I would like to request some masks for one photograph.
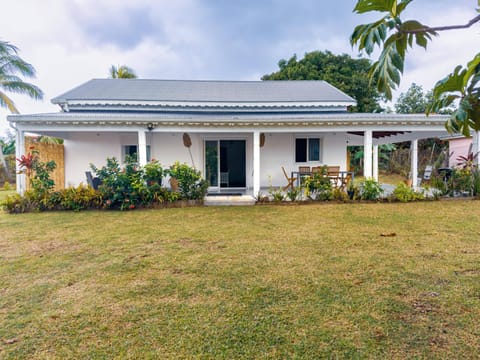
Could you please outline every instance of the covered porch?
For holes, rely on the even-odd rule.
[[[347,170],[347,145],[358,145],[364,147],[364,170],[362,176],[378,179],[378,145],[411,141],[411,179],[418,178],[417,153],[418,140],[445,136],[444,116],[377,114],[360,114],[270,115],[244,116],[240,119],[229,115],[192,116],[188,119],[164,118],[150,114],[87,114],[59,113],[57,114],[19,115],[14,117],[17,130],[17,158],[24,152],[24,138],[26,133],[54,136],[65,140],[65,186],[76,185],[85,181],[85,171],[90,170],[90,163],[102,167],[107,157],[115,157],[123,162],[126,155],[135,153],[141,166],[154,158],[167,167],[177,161],[191,165],[198,169],[210,183],[212,192],[230,189],[244,190],[256,194],[263,188],[285,186],[286,181],[282,171],[282,166],[289,172],[297,170],[299,166],[340,166],[341,171]],[[17,186],[21,193],[25,188],[24,175],[18,175]],[[191,143],[187,147],[184,139],[186,133]]]

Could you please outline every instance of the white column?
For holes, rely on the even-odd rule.
[[[367,129],[364,133],[364,177],[367,178],[372,178],[372,131]]]
[[[411,153],[411,173],[412,185],[413,189],[417,189],[418,169],[418,140],[412,140],[411,143],[411,149],[410,147]]]
[[[475,162],[478,167],[480,167],[480,131],[476,131],[473,133],[472,140],[472,152],[475,157],[476,154],[476,158]]]
[[[146,135],[146,131],[144,130],[138,130],[138,161],[140,166],[145,166],[147,163],[147,154]]]
[[[379,147],[376,143],[374,146],[373,144],[373,170],[372,168],[373,174],[373,179],[378,182],[379,169],[378,166],[378,153]]]
[[[260,132],[256,130],[256,131],[253,132],[253,195],[256,197],[260,190]]]
[[[25,154],[25,139],[24,132],[23,130],[17,129],[16,134],[16,158],[20,158],[21,156]],[[26,179],[25,174],[18,173],[21,169],[17,161],[16,165],[16,169],[17,173],[16,178],[16,187],[17,191],[19,194],[23,194],[25,192],[26,188]]]

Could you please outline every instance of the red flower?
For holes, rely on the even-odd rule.
[[[133,204],[132,203],[129,207],[129,209],[135,209],[135,205]]]

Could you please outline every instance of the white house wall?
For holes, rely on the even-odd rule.
[[[147,135],[147,144],[151,144],[151,157],[159,161],[164,167],[168,167],[178,160],[181,163],[185,163],[191,166],[194,165],[198,169],[202,169],[203,165],[203,141],[198,134],[189,134],[192,142],[191,151],[194,163],[192,165],[192,160],[189,153],[189,149],[183,145],[183,133],[167,133],[155,132]]]
[[[64,139],[65,159],[65,185],[78,186],[81,182],[86,183],[86,179],[85,172],[91,170],[89,164],[91,163],[98,167],[105,165],[107,157],[121,158],[121,149],[123,135],[118,134],[98,133],[71,133]]]
[[[261,148],[260,156],[261,164],[261,187],[278,186],[285,186],[286,180],[280,166],[284,166],[287,172],[298,170],[298,166],[305,165],[310,166],[333,165],[340,166],[342,170],[346,170],[346,137],[345,133],[267,133],[264,147]],[[295,139],[298,137],[317,137],[321,139],[321,160],[317,162],[299,163],[295,163]],[[248,154],[246,159],[251,159]]]

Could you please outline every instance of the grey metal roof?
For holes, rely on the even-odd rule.
[[[365,113],[323,114],[270,114],[266,115],[256,114],[242,114],[244,115],[232,114],[228,115],[224,114],[172,114],[164,113],[160,114],[150,113],[112,113],[80,112],[76,113],[68,112],[61,112],[57,113],[23,114],[7,115],[8,122],[23,123],[27,123],[44,122],[50,124],[54,124],[57,122],[68,122],[89,121],[94,122],[113,121],[120,122],[129,121],[133,122],[152,121],[175,121],[182,122],[186,120],[195,120],[214,123],[217,121],[230,121],[241,122],[245,120],[258,122],[260,125],[265,122],[271,121],[294,122],[312,121],[330,123],[343,123],[347,122],[362,125],[395,124],[408,126],[417,123],[444,127],[445,121],[450,117],[446,115],[404,114]]]
[[[356,101],[341,91],[324,81],[211,81],[177,80],[125,79],[93,79],[53,99],[51,103],[58,104],[75,103],[76,101],[95,102],[122,101],[153,102],[162,102],[237,103],[279,103],[312,102],[344,103],[348,105]]]

